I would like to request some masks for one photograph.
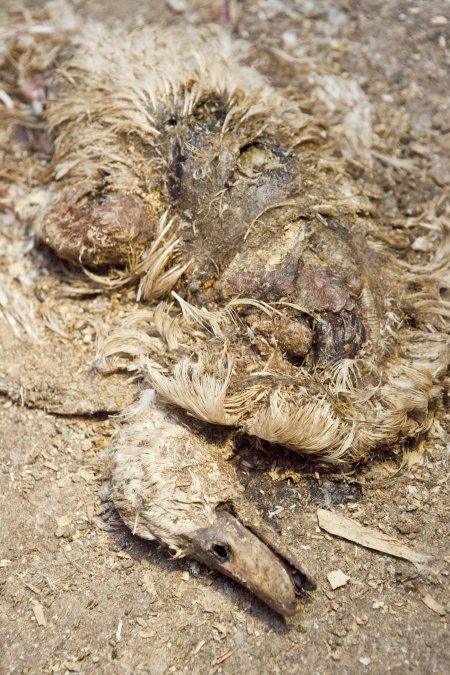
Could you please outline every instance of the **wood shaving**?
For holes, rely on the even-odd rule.
[[[369,528],[362,525],[358,522],[323,509],[317,511],[319,526],[331,534],[338,536],[363,546],[395,557],[402,558],[416,564],[423,564],[429,561],[431,557],[427,555],[417,552],[405,546],[393,538],[384,534],[380,531]]]
[[[447,611],[443,605],[442,605],[433,598],[430,593],[423,591],[419,591],[420,597],[423,603],[430,609],[441,616],[445,616]]]
[[[46,627],[47,623],[45,618],[43,608],[42,606],[39,602],[35,601],[32,604],[33,613],[37,623],[39,626]]]
[[[351,578],[342,571],[341,569],[331,571],[327,574],[327,578],[332,590],[345,586],[350,579]]]

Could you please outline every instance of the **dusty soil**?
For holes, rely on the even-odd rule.
[[[449,578],[448,419],[445,396],[431,433],[406,454],[406,468],[393,478],[401,457],[384,455],[349,475],[333,474],[280,451],[258,456],[246,451],[238,459],[243,483],[263,514],[316,572],[319,587],[297,618],[288,624],[240,587],[191,561],[172,561],[167,552],[130,535],[107,500],[108,450],[115,413],[134,398],[138,386],[119,375],[107,378],[94,370],[96,332],[118,321],[135,305],[132,293],[75,297],[66,291],[67,281],[60,265],[48,251],[32,249],[25,259],[13,243],[19,227],[7,213],[0,219],[0,264],[14,282],[34,270],[35,295],[53,330],[42,331],[38,343],[21,328],[0,320],[0,559],[1,672],[6,673],[282,673],[447,673],[450,669],[448,626],[450,607]],[[449,3],[434,0],[424,3],[339,0],[335,2],[264,0],[234,4],[234,31],[254,43],[256,63],[277,85],[295,87],[295,59],[319,55],[334,73],[347,73],[359,81],[373,105],[379,157],[373,180],[381,208],[389,219],[418,215],[427,202],[443,204],[448,192],[450,135],[448,88]],[[434,560],[426,570],[330,536],[318,529],[316,511],[324,506],[392,535],[415,550],[433,554]],[[103,2],[73,1],[77,11],[110,21],[119,20],[132,25],[150,20],[202,22],[220,17],[213,2]],[[351,578],[347,585],[332,592],[326,574],[339,568]],[[407,162],[408,170],[397,170],[385,157],[393,155]],[[441,605],[430,609],[429,595]]]

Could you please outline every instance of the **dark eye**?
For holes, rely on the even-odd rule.
[[[222,101],[216,98],[210,98],[201,102],[197,105],[193,114],[195,121],[203,127],[211,131],[220,131],[226,116],[226,110]]]
[[[170,115],[164,122],[165,126],[169,127],[173,127],[177,125],[178,121],[178,120],[177,116],[173,115]]]
[[[231,557],[231,550],[228,544],[220,543],[214,543],[211,548],[211,552],[217,560],[221,563],[227,562]]]

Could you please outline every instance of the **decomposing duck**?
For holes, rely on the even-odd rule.
[[[302,97],[320,101],[327,94],[326,79],[316,72],[299,84],[298,96],[289,98],[248,65],[248,48],[216,27],[159,30],[149,26],[131,33],[90,22],[69,30],[29,30],[30,41],[9,36],[5,94],[10,98],[19,91],[20,107],[4,112],[10,123],[5,128],[12,142],[21,142],[16,129],[43,123],[50,148],[45,165],[26,186],[10,165],[3,190],[3,204],[30,218],[37,237],[64,259],[84,269],[92,284],[115,289],[137,282],[139,300],[148,305],[131,316],[100,346],[98,362],[137,371],[151,391],[124,419],[112,453],[112,498],[126,524],[138,535],[164,543],[180,555],[191,555],[241,581],[278,612],[290,616],[296,609],[296,592],[310,577],[244,501],[224,450],[237,433],[285,446],[329,463],[365,461],[378,449],[419,436],[430,427],[440,378],[448,363],[448,343],[444,332],[449,309],[439,292],[448,286],[449,238],[444,222],[440,250],[434,259],[413,265],[390,244],[390,231],[364,191],[364,183],[349,175],[334,127],[302,108]],[[339,126],[343,142],[355,131]]]

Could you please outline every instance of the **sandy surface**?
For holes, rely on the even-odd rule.
[[[39,302],[51,306],[59,334],[46,329],[37,345],[20,328],[14,333],[5,321],[0,322],[0,672],[5,673],[387,673],[447,673],[450,669],[448,626],[450,607],[449,578],[448,420],[445,395],[431,433],[407,454],[407,467],[392,479],[400,457],[384,456],[350,475],[331,474],[280,451],[256,456],[246,451],[237,459],[243,483],[269,523],[284,536],[317,574],[318,589],[296,619],[287,624],[240,587],[191,561],[172,561],[166,551],[131,536],[118,519],[107,499],[108,449],[116,412],[133,399],[137,387],[121,375],[106,378],[94,369],[96,331],[117,321],[135,305],[132,294],[73,298],[63,288],[65,281],[58,262],[46,251],[31,251],[23,263],[11,242],[16,226],[7,213],[0,221],[0,263],[13,279],[35,268]],[[258,65],[277,85],[295,87],[295,57],[320,54],[333,73],[348,73],[360,82],[374,107],[380,157],[394,150],[414,168],[400,172],[380,159],[373,182],[387,218],[418,214],[426,202],[445,200],[450,163],[448,72],[449,4],[435,0],[426,3],[386,2],[281,2],[236,3],[235,31],[253,42]],[[434,556],[428,566],[417,569],[413,564],[370,551],[327,534],[318,528],[316,510],[325,507],[389,534],[411,548]],[[88,2],[73,2],[78,11],[108,20],[121,20],[131,25],[149,20],[202,22],[218,16],[207,2]],[[351,578],[344,587],[332,591],[326,574],[339,568]],[[435,18],[448,15],[448,24]],[[273,57],[273,49],[286,55]]]

